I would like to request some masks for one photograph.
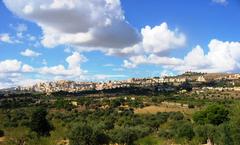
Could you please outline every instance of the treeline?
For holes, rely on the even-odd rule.
[[[180,112],[166,112],[149,115],[136,115],[132,109],[127,109],[119,111],[114,108],[111,108],[106,110],[98,109],[94,111],[87,110],[80,112],[73,111],[67,112],[58,111],[53,113],[47,111],[41,107],[33,110],[26,110],[22,109],[14,111],[5,112],[5,121],[3,121],[5,127],[18,127],[25,126],[31,130],[21,138],[16,138],[10,143],[17,142],[20,140],[24,140],[26,144],[32,143],[41,145],[45,144],[41,140],[51,135],[58,127],[65,128],[66,132],[62,138],[69,139],[71,145],[104,145],[116,143],[130,145],[138,145],[137,141],[142,138],[153,135],[166,140],[173,140],[177,143],[182,144],[202,144],[207,143],[207,140],[218,145],[238,145],[240,138],[239,126],[240,122],[240,104],[237,103],[232,106],[217,104],[213,104],[200,111],[194,113],[192,117],[189,117]],[[61,123],[55,127],[54,121],[59,120]]]

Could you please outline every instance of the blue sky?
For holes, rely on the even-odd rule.
[[[0,88],[22,85],[29,85],[41,81],[63,80],[92,81],[118,80],[127,79],[133,77],[147,77],[178,74],[187,71],[210,72],[239,72],[240,64],[240,44],[239,40],[240,36],[240,2],[236,0],[143,0],[46,0],[2,0],[0,4]]]

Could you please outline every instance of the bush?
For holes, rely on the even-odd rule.
[[[82,125],[75,127],[70,133],[69,137],[70,141],[70,145],[92,145],[94,143],[93,140],[93,129],[89,126],[85,125]]]
[[[205,124],[207,125],[202,125],[196,126],[196,128],[194,130],[195,134],[197,138],[202,144],[206,144],[208,139],[210,139],[212,142],[214,139],[214,138],[216,130],[215,126],[214,126],[210,124]]]
[[[167,122],[167,121],[169,117],[169,113],[163,112],[161,113],[157,113],[156,116],[160,124],[162,124],[166,122]]]
[[[30,125],[31,130],[37,133],[38,135],[43,136],[48,136],[50,131],[53,129],[52,125],[50,124],[46,118],[47,112],[44,108],[39,108],[37,109],[33,112],[31,120],[29,125]]]
[[[194,133],[193,128],[191,123],[185,123],[181,125],[177,128],[176,132],[177,131],[176,133],[177,137],[181,138],[185,138],[189,140],[190,140],[194,137]]]
[[[234,143],[234,141],[232,135],[232,130],[230,125],[228,124],[224,124],[226,123],[222,124],[219,126],[218,126],[216,134],[216,139],[215,137],[214,143],[218,144],[219,145],[233,145]],[[236,143],[239,144],[239,143],[240,142]]]
[[[212,105],[208,106],[205,110],[197,112],[193,115],[193,119],[196,123],[201,124],[205,124],[209,123],[214,125],[218,125],[224,123],[224,122],[229,120],[228,113],[229,115],[229,111],[228,110],[223,107],[225,106],[217,105]]]
[[[130,128],[121,128],[113,130],[112,134],[111,132],[112,136],[112,139],[113,143],[124,144],[129,145],[133,145],[134,141],[136,141],[138,138],[138,131]]]
[[[76,127],[70,132],[69,137],[70,141],[70,145],[98,145],[109,144],[110,139],[103,131],[99,130],[95,130],[91,127],[87,125],[80,125]]]
[[[180,112],[171,112],[169,116],[170,119],[177,121],[179,120],[183,120],[184,119],[184,115]]]
[[[170,130],[159,130],[158,136],[161,137],[168,139],[170,139],[174,137],[174,133]]]
[[[4,131],[2,130],[0,130],[0,137],[3,137],[4,135]]]

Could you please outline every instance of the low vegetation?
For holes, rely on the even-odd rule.
[[[145,95],[145,96],[133,94],[125,95],[118,95],[103,97],[93,97],[90,95],[82,96],[65,94],[60,96],[56,93],[49,96],[42,94],[27,94],[14,97],[4,98],[0,100],[0,144],[7,145],[105,145],[110,144],[131,145],[150,145],[173,144],[194,145],[205,144],[209,142],[219,145],[238,145],[240,141],[239,125],[240,123],[240,102],[236,99],[234,100],[230,98],[226,99],[222,98],[215,99],[209,98],[203,98],[196,96],[190,90],[185,93],[172,92],[159,94]]]

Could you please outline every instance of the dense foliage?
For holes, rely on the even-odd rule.
[[[31,120],[29,125],[32,131],[35,131],[38,135],[43,136],[48,136],[50,131],[53,129],[53,128],[49,122],[46,118],[47,112],[46,110],[42,108],[39,108],[35,110],[32,115]]]
[[[64,97],[64,92],[60,92],[47,96],[34,96],[31,98],[27,93],[27,97],[22,96],[14,98],[0,100],[0,129],[0,137],[5,135],[6,139],[3,145],[17,145],[21,144],[32,145],[53,145],[58,144],[64,145],[69,143],[71,145],[105,145],[112,144],[137,145],[181,144],[187,144],[194,145],[205,144],[208,140],[219,145],[238,145],[240,141],[240,104],[237,100],[198,98],[190,92],[186,92],[186,94],[179,93],[165,92],[159,95],[137,96],[136,92],[132,95],[115,95],[111,97],[85,96],[81,95],[73,97],[71,96]],[[161,109],[154,112],[136,112],[139,110],[154,106]],[[185,89],[191,91],[189,84],[183,84],[181,89]]]
[[[208,124],[218,125],[224,123],[224,122],[229,120],[228,113],[229,115],[229,111],[223,106],[214,104],[215,105],[212,105],[208,106],[205,110],[197,112],[193,115],[193,120],[197,123],[202,124],[206,124],[210,123]]]

